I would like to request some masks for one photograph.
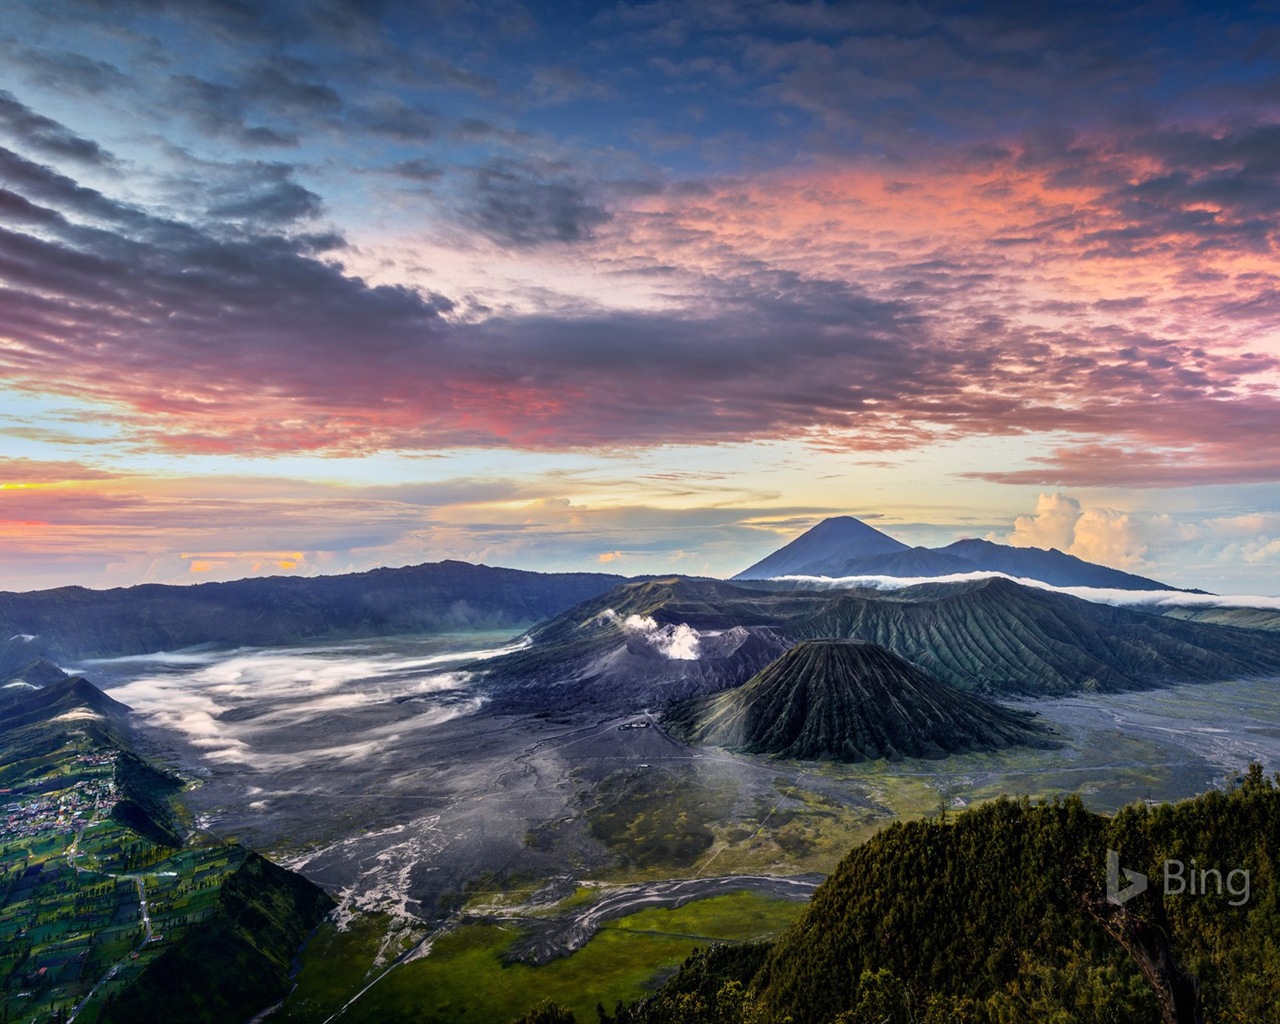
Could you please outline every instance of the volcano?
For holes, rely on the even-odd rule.
[[[797,644],[740,687],[720,694],[688,700],[674,707],[663,720],[674,734],[689,741],[793,759],[857,762],[882,758],[920,757],[937,758],[960,752],[1001,749],[1016,745],[1046,745],[1049,732],[1031,715],[958,690],[936,680],[917,667],[874,643],[852,640],[815,640]]]

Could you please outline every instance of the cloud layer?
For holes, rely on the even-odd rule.
[[[986,480],[1074,485],[1276,480],[1276,454],[1242,439],[1277,426],[1277,350],[1266,335],[1280,289],[1271,256],[1280,191],[1270,108],[1233,80],[1214,85],[1229,117],[1174,102],[1165,121],[1150,107],[1167,67],[1226,68],[1227,51],[1150,47],[1145,15],[1116,11],[1094,23],[1002,12],[942,16],[927,6],[891,16],[867,6],[840,11],[786,4],[684,17],[660,3],[601,13],[588,25],[524,19],[469,69],[442,51],[416,62],[378,13],[322,4],[281,12],[253,28],[219,6],[165,9],[157,30],[177,45],[213,31],[215,60],[147,78],[102,58],[31,44],[42,30],[39,8],[23,9],[30,39],[11,37],[18,86],[37,98],[76,81],[111,96],[120,143],[136,150],[144,83],[171,97],[167,167],[143,189],[122,187],[123,158],[9,91],[0,96],[3,290],[6,331],[0,366],[11,387],[92,398],[113,409],[138,443],[176,452],[358,452],[476,446],[554,450],[793,437],[844,450],[907,450],[947,436],[1042,434],[1047,447],[1027,464],[978,470]],[[446,225],[456,244],[536,251],[560,275],[588,273],[590,284],[539,309],[529,293],[508,310],[433,287],[430,272],[377,286],[350,269],[371,264],[331,215],[355,213],[350,196],[314,168],[315,159],[351,163],[408,189],[386,195],[423,229]],[[733,84],[739,97],[802,117],[812,127],[733,138],[727,106],[704,112],[703,144],[756,152],[768,168],[731,178],[707,169],[690,178],[656,167],[595,118],[606,102],[642,103],[616,76],[616,56],[666,42],[691,57],[650,61],[643,72],[677,99],[678,121],[705,81]],[[601,274],[642,285],[643,308],[610,308]],[[594,55],[556,63],[557,33],[594,39]],[[1082,121],[1055,101],[1066,85],[1073,104],[1094,96],[1110,114]],[[532,108],[488,70],[504,66],[527,75]],[[548,130],[564,104],[576,104],[578,140]],[[486,6],[457,18],[456,37],[475,41]],[[771,156],[771,146],[799,143],[808,161]],[[1176,18],[1163,27],[1170,44],[1195,27]],[[439,29],[416,11],[405,30]],[[1258,50],[1245,63],[1261,72],[1270,58]]]
[[[1083,16],[1050,6],[629,3],[588,9],[497,3],[355,5],[333,0],[256,9],[211,2],[76,4],[70,18],[41,3],[11,3],[0,36],[0,391],[16,412],[0,428],[15,446],[0,512],[30,565],[151,528],[173,545],[161,556],[128,539],[116,559],[180,572],[303,571],[407,551],[511,552],[514,512],[463,526],[399,495],[362,490],[353,501],[302,482],[345,460],[468,454],[479,467],[505,455],[535,469],[503,473],[512,503],[565,499],[541,474],[581,459],[636,465],[654,451],[789,446],[811,463],[791,481],[939,460],[914,486],[1016,494],[1106,487],[1124,494],[1073,505],[1059,497],[1012,528],[1011,543],[1049,542],[1087,558],[1132,568],[1198,544],[1226,551],[1228,530],[1203,525],[1247,514],[1243,498],[1185,520],[1141,514],[1135,490],[1270,485],[1279,481],[1280,353],[1276,251],[1280,188],[1277,22],[1268,10],[1118,7]],[[250,506],[232,485],[224,522],[245,525],[243,540],[192,523],[219,502],[183,508],[169,485],[221,461],[227,476],[271,459],[296,463]],[[628,488],[594,503],[591,541],[564,541],[563,557],[617,559],[638,547],[605,520],[655,506]],[[723,529],[732,532],[770,502],[809,513],[859,499],[853,482],[820,500],[743,484]],[[1265,530],[1233,549],[1251,566],[1278,557]],[[440,488],[492,473],[423,471]],[[939,453],[968,443],[967,458],[941,467]]]

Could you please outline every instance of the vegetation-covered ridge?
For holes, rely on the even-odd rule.
[[[803,918],[766,950],[716,947],[696,953],[657,994],[604,1016],[620,1024],[1097,1024],[1272,1023],[1280,1018],[1280,846],[1280,789],[1255,766],[1234,792],[1215,791],[1178,804],[1130,806],[1111,818],[1089,812],[1078,798],[1038,805],[1004,799],[954,817],[894,824],[851,852],[815,894]],[[1119,864],[1150,879],[1144,892],[1112,891],[1121,902],[1107,900],[1108,851],[1116,851]],[[555,1008],[543,1007],[543,1019],[552,1020]]]
[[[676,735],[690,741],[795,759],[831,759],[852,762],[899,757],[942,757],[952,753],[1048,742],[1047,728],[1038,725],[1033,716],[942,684],[901,658],[875,644],[853,640],[817,640],[800,642],[746,683],[725,693],[684,701],[668,712],[663,721]]]
[[[291,957],[333,902],[308,881],[236,846],[196,834],[184,842],[180,810],[173,801],[183,782],[139,756],[130,746],[125,708],[81,677],[60,679],[39,688],[23,685],[0,689],[0,784],[6,811],[0,822],[0,1020],[56,1024],[73,1019],[83,1024],[163,1019],[215,1023],[246,1018],[285,994]]]
[[[33,795],[65,788],[82,767],[79,757],[113,753],[127,748],[125,716],[128,710],[82,677],[58,679],[39,688],[23,684],[0,687],[0,788],[10,790],[9,802],[29,794]]]
[[[290,968],[297,949],[334,906],[332,898],[307,880],[250,852],[222,885],[213,913],[155,960],[98,1018],[104,1024],[128,1024],[148,1020],[179,1020],[193,1024],[212,1024],[245,1019],[286,994],[289,988]]]

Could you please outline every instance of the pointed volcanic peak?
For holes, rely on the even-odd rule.
[[[45,656],[44,648],[35,636],[28,634],[19,634],[0,641],[0,686],[13,683],[37,687],[66,678],[67,674]]]
[[[674,707],[664,720],[673,733],[687,740],[755,753],[805,760],[831,759],[849,762],[907,757],[939,758],[954,753],[1050,743],[1048,730],[1031,715],[951,688],[886,649],[869,642],[825,639],[797,644],[741,687],[722,694],[692,699]]]
[[[54,757],[70,743],[81,749],[118,750],[126,748],[128,707],[110,697],[83,677],[70,677],[36,688],[25,682],[16,682],[0,687],[0,781],[0,785],[10,785],[39,777],[48,771],[49,757]]]
[[[1012,576],[1033,579],[1058,587],[1084,587],[1141,591],[1178,590],[1168,584],[1105,566],[1089,562],[1055,549],[1010,546],[979,539],[964,539],[937,550],[938,554],[961,559],[978,570],[1000,572]]]
[[[19,683],[10,684],[0,688],[0,736],[31,726],[43,726],[56,721],[95,720],[121,721],[129,712],[129,707],[115,700],[82,676],[64,678],[40,687]]]
[[[910,550],[909,546],[850,516],[839,516],[824,520],[793,541],[736,575],[734,579],[765,579],[787,575],[841,575],[840,567],[868,557],[891,555]]]

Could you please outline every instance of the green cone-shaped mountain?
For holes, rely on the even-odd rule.
[[[720,694],[692,699],[674,707],[665,720],[672,731],[688,740],[795,759],[833,759],[852,762],[896,757],[942,757],[957,752],[997,749],[1025,743],[1045,743],[1047,731],[1032,716],[959,691],[937,681],[903,659],[875,644],[853,640],[816,640],[797,644],[742,686]]]

